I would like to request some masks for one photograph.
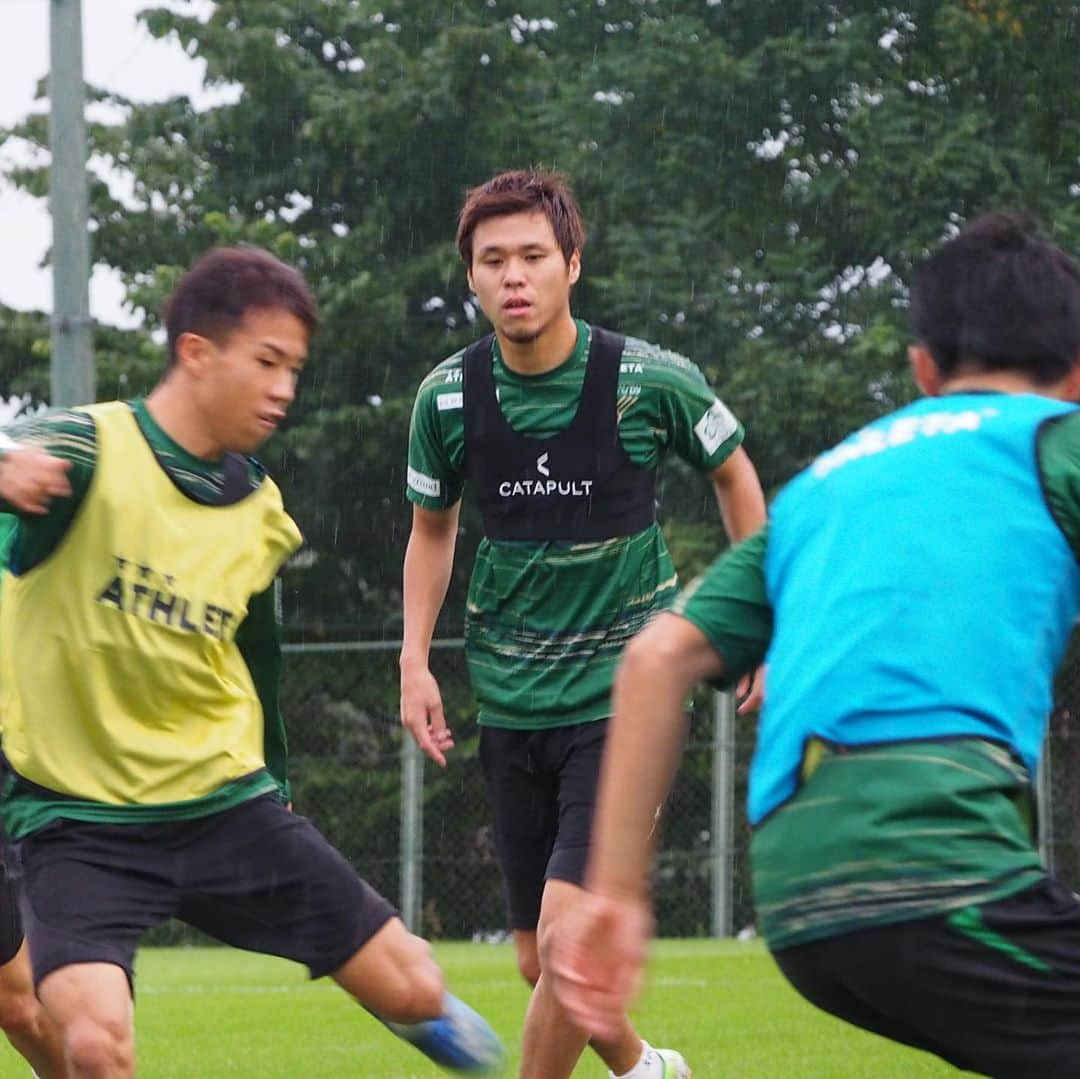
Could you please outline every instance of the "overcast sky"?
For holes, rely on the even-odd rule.
[[[117,91],[134,100],[159,100],[184,92],[198,100],[211,100],[201,94],[203,65],[188,58],[176,41],[156,42],[136,20],[136,12],[160,5],[205,15],[213,5],[207,0],[82,0],[84,72],[88,83]],[[51,223],[44,203],[20,193],[0,179],[0,303],[20,309],[51,309],[51,274],[40,266],[51,241]],[[50,0],[0,0],[0,127],[10,127],[32,111],[46,111],[48,102],[34,98],[37,82],[48,73]],[[98,320],[127,325],[133,320],[122,306],[122,290],[117,280],[104,269],[94,271],[91,286],[91,311]],[[0,149],[0,164],[20,153],[19,146]]]

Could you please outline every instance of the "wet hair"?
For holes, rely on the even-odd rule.
[[[942,374],[947,377],[961,371],[1009,370],[1022,372],[1041,385],[1050,384],[1065,376],[1080,359],[1080,266],[1036,230],[1032,222],[1020,214],[998,212],[981,216],[940,248],[918,273],[910,294],[910,320],[916,339],[928,349]]]
[[[216,248],[202,256],[183,276],[167,300],[164,316],[170,368],[175,362],[177,342],[183,333],[194,333],[222,344],[242,323],[248,311],[254,309],[275,309],[288,311],[298,318],[311,335],[317,326],[317,305],[301,273],[259,248],[252,246]]]
[[[568,262],[575,251],[581,251],[585,241],[585,230],[580,208],[564,174],[540,169],[505,171],[467,192],[459,217],[456,241],[463,262],[471,268],[473,256],[473,234],[480,223],[491,218],[538,210],[542,210],[550,222],[564,259]]]

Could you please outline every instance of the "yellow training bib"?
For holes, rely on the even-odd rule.
[[[0,610],[0,711],[4,716],[4,750],[15,771],[26,780],[65,795],[112,804],[156,804],[196,799],[264,767],[262,709],[250,674],[235,642],[235,632],[246,616],[249,598],[269,588],[284,560],[301,545],[300,531],[284,510],[278,488],[269,478],[242,500],[229,506],[204,506],[181,493],[158,462],[126,403],[116,402],[84,408],[95,419],[98,451],[92,483],[66,535],[50,557],[24,574],[5,577]]]

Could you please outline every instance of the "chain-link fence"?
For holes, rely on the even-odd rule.
[[[1080,891],[1080,630],[1074,635],[1055,684],[1055,705],[1051,715],[1040,780],[1041,849],[1047,864],[1065,883]]]
[[[308,816],[376,888],[398,903],[409,921],[426,936],[456,939],[503,931],[505,918],[484,789],[476,756],[478,738],[460,641],[434,648],[431,662],[457,743],[445,772],[423,759],[403,734],[396,711],[397,645],[392,642],[287,646],[282,704],[289,731],[294,799],[298,810]],[[660,933],[671,936],[723,935],[749,921],[749,886],[745,875],[746,833],[743,810],[748,742],[743,722],[737,734],[727,699],[703,694],[694,711],[688,750],[665,816],[663,848],[658,861],[656,895]]]
[[[436,642],[431,662],[457,743],[445,772],[423,759],[404,735],[397,718],[397,643],[288,644],[282,702],[289,729],[295,802],[373,885],[400,905],[410,923],[427,937],[459,939],[503,932],[505,920],[487,805],[476,753],[478,738],[460,640]],[[656,872],[657,931],[666,936],[726,935],[754,922],[749,870],[749,831],[745,815],[746,783],[755,734],[754,722],[732,716],[729,698],[702,693],[695,706],[686,754],[664,818],[664,835]],[[1080,888],[1080,634],[1058,678],[1040,786],[1041,846],[1048,865],[1071,886]]]

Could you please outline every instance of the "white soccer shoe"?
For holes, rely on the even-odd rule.
[[[691,1079],[693,1073],[684,1058],[679,1052],[671,1049],[658,1049],[648,1046],[643,1058],[629,1074],[642,1079]],[[608,1071],[609,1079],[616,1079],[613,1072]]]
[[[664,1079],[691,1079],[692,1072],[683,1056],[677,1051],[669,1049],[655,1049],[651,1051],[662,1061],[662,1071],[658,1074]]]

